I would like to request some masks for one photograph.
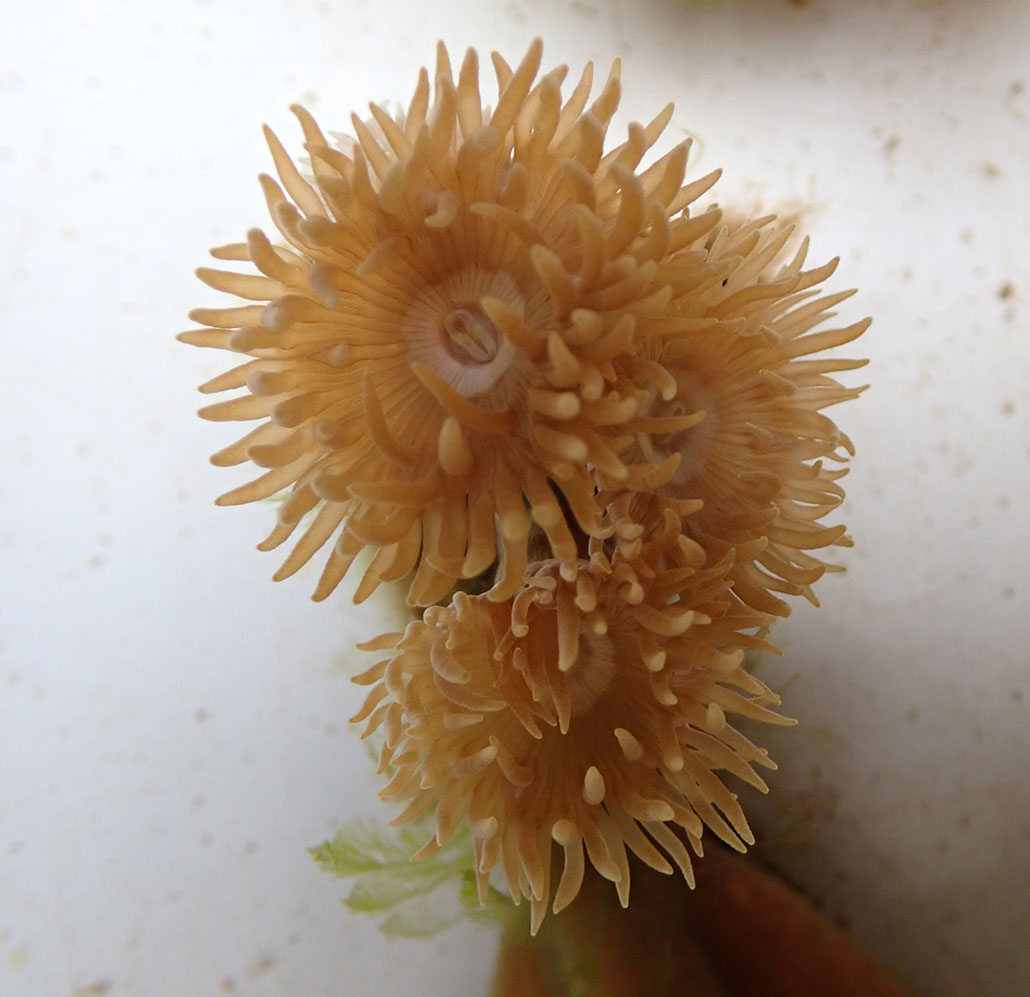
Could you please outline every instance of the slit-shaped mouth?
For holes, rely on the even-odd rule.
[[[503,335],[475,303],[469,303],[446,314],[442,321],[440,331],[443,345],[454,360],[467,366],[489,364],[497,355],[503,342]]]
[[[524,301],[513,279],[506,273],[496,273],[477,268],[470,268],[433,286],[417,297],[409,310],[407,329],[409,360],[421,364],[446,381],[456,392],[488,409],[500,410],[508,407],[513,400],[511,386],[500,384],[519,355],[515,346],[487,315],[480,303],[486,297],[499,298],[520,315],[524,313]]]

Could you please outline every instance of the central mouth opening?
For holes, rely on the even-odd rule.
[[[464,365],[488,364],[498,355],[503,336],[491,320],[476,305],[464,305],[448,313],[443,319],[441,331],[442,341],[451,358]]]
[[[656,435],[638,434],[637,441],[647,460],[659,464],[673,454],[678,453],[681,459],[672,479],[672,484],[682,489],[703,472],[710,458],[710,448],[720,422],[716,396],[711,388],[696,375],[682,371],[677,374],[678,394],[669,402],[660,404],[652,414],[663,417],[691,416],[698,412],[705,412],[704,418],[695,425],[677,432]]]
[[[420,363],[446,382],[459,394],[487,410],[502,411],[523,403],[526,387],[527,361],[501,326],[495,325],[482,303],[489,298],[498,299],[522,320],[526,321],[526,304],[513,278],[505,272],[494,272],[475,267],[469,267],[425,288],[411,300],[404,318],[404,337],[408,360]],[[538,319],[527,319],[538,325]]]

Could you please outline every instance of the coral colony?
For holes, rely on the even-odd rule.
[[[514,69],[495,53],[496,101],[484,108],[476,51],[468,51],[456,76],[441,43],[433,76],[422,70],[406,111],[350,118],[354,138],[329,142],[308,112],[296,106],[311,167],[302,174],[271,131],[266,133],[278,178],[260,177],[279,241],[252,229],[244,242],[212,250],[218,260],[247,263],[246,271],[200,269],[203,282],[244,302],[196,310],[183,342],[244,354],[248,359],[200,389],[243,392],[201,410],[207,420],[251,421],[255,428],[212,459],[216,465],[255,464],[262,475],[218,499],[227,506],[287,492],[265,550],[298,538],[275,578],[289,577],[323,548],[329,552],[314,598],[325,599],[365,551],[358,602],[384,582],[402,583],[418,615],[404,629],[366,642],[383,659],[356,680],[370,689],[356,720],[380,736],[385,799],[403,805],[395,824],[432,814],[436,831],[417,857],[433,854],[459,827],[468,830],[480,896],[496,868],[516,901],[530,899],[533,929],[576,897],[588,862],[629,901],[628,850],[654,869],[693,880],[690,851],[700,856],[704,829],[741,851],[755,839],[724,774],[765,790],[757,769],[775,766],[733,723],[737,717],[783,725],[776,696],[744,666],[747,651],[765,647],[769,625],[829,569],[812,551],[849,543],[842,526],[821,522],[839,505],[850,442],[822,409],[858,395],[833,377],[863,364],[824,353],[857,338],[869,323],[822,328],[848,292],[820,292],[837,261],[806,269],[806,243],[790,250],[792,229],[771,217],[729,223],[717,207],[698,208],[719,172],[685,182],[689,142],[648,158],[673,115],[671,104],[615,146],[605,140],[621,94],[618,62],[594,95],[592,66],[570,87],[563,66],[540,75],[539,40]]]

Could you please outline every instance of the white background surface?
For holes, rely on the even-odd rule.
[[[287,104],[303,100],[327,128],[340,128],[370,100],[406,99],[437,38],[518,59],[534,34],[545,37],[545,65],[625,58],[623,124],[676,99],[674,126],[702,139],[692,176],[721,164],[720,202],[801,211],[816,260],[843,255],[833,287],[861,286],[842,317],[876,317],[857,350],[871,357],[869,393],[835,414],[858,445],[845,516],[857,541],[845,574],[824,580],[821,611],[802,605],[778,634],[788,656],[762,674],[784,687],[786,709],[803,722],[774,744],[782,768],[765,809],[769,851],[885,962],[932,995],[1019,994],[1030,988],[1030,858],[1027,490],[1030,450],[1030,5],[1020,0],[627,2],[580,0],[555,11],[545,0],[401,2],[58,3],[10,4],[0,39],[0,361],[4,388],[0,541],[0,993],[17,995],[394,994],[483,994],[493,953],[491,938],[464,928],[427,943],[390,942],[337,904],[345,886],[320,875],[304,851],[352,816],[378,812],[373,775],[346,721],[359,699],[340,669],[350,643],[381,628],[341,597],[316,607],[307,600],[313,575],[273,587],[274,556],[253,551],[273,517],[269,506],[218,511],[210,501],[243,478],[205,465],[235,429],[196,421],[194,385],[226,367],[227,357],[174,344],[190,307],[216,301],[191,275],[209,247],[267,223],[255,175],[271,167],[258,126],[268,120],[293,152],[301,148]]]

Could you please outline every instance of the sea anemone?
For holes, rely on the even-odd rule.
[[[259,478],[220,497],[222,505],[251,501],[291,488],[263,550],[284,542],[311,511],[316,511],[276,578],[291,575],[335,534],[336,541],[315,596],[328,596],[364,546],[377,548],[356,597],[415,571],[407,597],[422,606],[446,597],[459,579],[476,577],[499,561],[491,599],[509,599],[522,583],[532,523],[544,532],[552,554],[571,575],[579,553],[575,534],[600,535],[604,530],[595,474],[637,488],[652,469],[627,466],[618,452],[646,391],[620,377],[614,361],[633,351],[640,325],[664,312],[671,294],[668,258],[710,230],[718,215],[692,220],[688,208],[717,178],[715,173],[683,186],[688,143],[680,144],[639,174],[633,173],[671,118],[670,104],[648,126],[630,125],[628,141],[604,153],[605,136],[620,95],[618,62],[592,104],[590,65],[566,100],[561,95],[564,66],[536,79],[542,46],[536,41],[515,71],[494,54],[499,99],[492,113],[482,109],[476,52],[468,52],[455,83],[444,45],[438,48],[433,107],[428,74],[423,70],[408,110],[395,118],[373,104],[369,123],[352,117],[356,139],[346,152],[329,144],[308,113],[297,107],[314,176],[304,178],[271,132],[266,133],[280,180],[261,178],[271,214],[287,246],[274,246],[256,229],[241,243],[212,251],[218,259],[252,261],[258,276],[203,269],[198,273],[210,286],[259,303],[191,313],[205,328],[181,334],[185,342],[247,353],[252,360],[201,387],[206,392],[246,387],[246,395],[201,410],[211,420],[262,420],[258,427],[212,459],[221,466],[250,461],[269,470]]]
[[[850,440],[821,409],[856,397],[862,389],[843,386],[828,375],[861,367],[867,361],[812,355],[854,341],[869,325],[868,318],[840,328],[818,328],[853,290],[818,296],[814,288],[834,272],[837,260],[806,271],[807,239],[788,262],[778,262],[793,231],[771,217],[717,230],[705,245],[705,283],[674,294],[664,315],[642,325],[630,366],[646,359],[645,377],[636,378],[651,392],[641,411],[655,426],[662,417],[683,417],[687,427],[666,433],[660,427],[634,435],[636,447],[646,461],[659,466],[672,454],[680,458],[672,474],[651,493],[615,499],[611,518],[617,523],[645,522],[669,506],[681,514],[684,533],[715,559],[734,549],[735,559],[730,572],[736,596],[760,611],[787,616],[789,606],[772,592],[805,596],[817,605],[811,586],[826,570],[841,570],[808,553],[821,547],[851,545],[843,525],[825,526],[817,522],[845,498],[838,481],[847,471],[841,465],[854,451]]]
[[[564,851],[564,866],[553,894],[553,911],[560,911],[577,895],[584,875],[584,852],[600,874],[615,883],[622,906],[628,905],[630,882],[627,848],[656,871],[674,872],[666,854],[692,885],[689,845],[699,856],[704,826],[739,851],[754,840],[739,802],[716,773],[723,770],[765,792],[765,785],[752,766],[775,767],[766,754],[730,724],[728,714],[773,723],[791,723],[769,709],[778,697],[741,666],[745,650],[767,646],[760,635],[770,618],[741,604],[732,595],[724,563],[701,569],[660,569],[665,553],[678,541],[672,531],[659,531],[634,566],[605,556],[598,541],[573,582],[565,581],[554,560],[532,566],[517,597],[503,604],[458,592],[449,606],[429,608],[401,634],[387,634],[366,646],[391,653],[356,681],[373,686],[355,722],[367,721],[366,733],[383,732],[380,768],[393,774],[382,798],[409,803],[394,823],[403,823],[432,809],[437,833],[416,857],[426,857],[447,841],[457,824],[467,822],[474,842],[476,876],[482,898],[491,869],[499,863],[513,898],[531,900],[534,932],[552,902],[551,841]]]

